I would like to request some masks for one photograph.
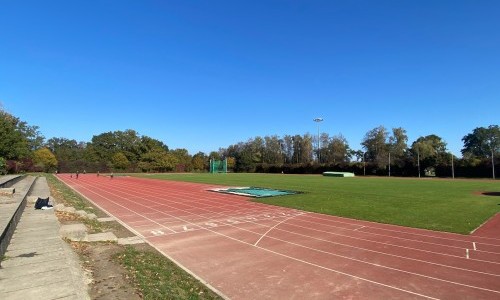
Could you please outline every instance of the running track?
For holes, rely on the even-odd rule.
[[[250,202],[246,197],[222,194],[207,191],[212,185],[123,177],[110,178],[93,174],[80,174],[79,179],[70,178],[69,174],[60,174],[60,179],[83,195],[161,252],[227,298],[232,299],[330,299],[334,298],[365,299],[500,299],[500,214],[472,235],[468,236],[381,224],[313,213]]]

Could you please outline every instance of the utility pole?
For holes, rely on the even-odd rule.
[[[365,156],[366,152],[363,152],[363,173],[365,177],[366,175],[366,171],[365,164],[366,164],[365,160]]]
[[[389,159],[388,172],[389,178],[391,175],[391,155],[389,151]]]
[[[417,159],[418,173],[418,177],[421,178],[420,169],[420,160],[419,151],[417,148]]]
[[[454,156],[451,152],[451,162],[452,174],[452,178],[455,179],[454,168]]]
[[[492,175],[494,176],[492,176],[495,181],[495,170],[494,155],[493,147],[491,147],[491,151],[492,165]]]

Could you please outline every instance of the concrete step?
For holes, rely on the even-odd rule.
[[[37,300],[42,299],[90,299],[87,290],[87,282],[84,271],[81,267],[79,258],[61,237],[59,231],[61,227],[53,210],[35,210],[32,203],[25,207],[15,231],[5,253],[6,258],[2,263],[0,270],[0,299],[4,300],[9,299]],[[45,177],[37,179],[30,192],[29,196],[45,198],[51,196]]]

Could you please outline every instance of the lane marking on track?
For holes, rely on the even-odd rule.
[[[386,245],[403,249],[407,249],[426,253],[437,254],[445,256],[455,257],[459,258],[463,258],[462,254],[458,254],[456,255],[422,249],[412,247],[404,246],[393,243],[381,242],[379,241],[362,238],[355,237],[351,235],[340,234],[314,228],[299,225],[290,223],[286,225],[302,228],[324,233],[330,235],[345,237],[350,239],[368,242],[382,245]],[[472,260],[488,263],[495,264],[500,264],[500,263],[484,260],[476,259]],[[306,222],[309,223],[316,224],[318,223]],[[465,248],[459,248],[462,250]]]
[[[363,247],[359,247],[352,245],[337,242],[312,236],[307,234],[302,234],[294,231],[286,230],[280,228],[276,228],[276,230],[284,232],[293,234],[294,235],[301,236],[334,245],[338,245],[351,248],[358,249],[369,252],[388,256],[395,257],[402,259],[411,260],[438,266],[448,268],[450,268],[462,271],[471,272],[492,276],[500,277],[500,274],[495,274],[469,269],[439,263],[417,259],[409,257],[402,256],[370,249]]]
[[[464,249],[464,247],[462,246],[455,246],[444,244],[429,242],[416,239],[406,238],[395,236],[370,232],[360,231],[360,233],[373,236],[387,237],[391,239],[404,241],[408,241],[421,244],[424,245],[435,245],[447,248],[454,249]],[[319,224],[336,229],[339,228],[339,227],[333,225],[325,224],[320,223],[315,221],[310,221],[306,219],[307,220],[301,220],[299,221],[315,224]],[[326,220],[320,218],[312,217],[311,215],[315,213],[311,213],[306,216],[314,218],[315,219]],[[497,254],[499,253],[495,252],[476,250],[486,253],[490,253]],[[340,229],[350,231],[354,231],[356,230],[346,228],[342,228],[340,227]],[[367,228],[371,229],[373,228],[369,227]],[[458,241],[461,242],[466,242],[464,241]]]
[[[355,229],[352,231],[357,231],[367,226],[362,226],[360,227]]]
[[[474,241],[473,244],[473,248],[476,252],[477,248],[476,249],[476,244]]]
[[[295,217],[296,216],[292,216],[288,218],[283,220],[280,222],[271,227],[255,242],[253,246],[257,246],[260,241],[272,230],[276,228],[278,226],[291,219]]]
[[[254,246],[260,249],[286,257],[296,261],[298,261],[327,270],[335,272],[341,274],[356,278],[369,282],[383,286],[397,290],[428,298],[436,299],[435,298],[407,290],[393,286],[385,284],[351,274],[347,273],[324,266],[309,262],[299,258],[292,257],[288,255],[274,251],[273,250],[264,248],[260,246]],[[206,230],[218,235],[223,236],[229,239],[245,244],[252,245],[248,243],[220,233],[209,229]],[[123,206],[105,196],[100,196],[114,204],[119,206]],[[321,250],[309,247],[306,247],[312,250],[322,252]],[[289,241],[282,240],[283,242],[291,244],[295,244]],[[452,283],[457,284],[457,283],[449,281],[443,280],[442,279],[439,281],[444,281]],[[175,218],[182,220],[182,218],[173,216]],[[297,244],[296,245],[300,247],[304,247],[305,246]],[[478,288],[483,290],[487,290],[489,289]],[[124,198],[125,197],[117,196],[120,198]],[[428,276],[424,276],[430,278],[435,279]],[[421,276],[420,274],[414,274]],[[99,194],[94,192],[95,194]],[[499,291],[492,291],[495,292]],[[112,194],[117,195],[113,193]]]
[[[163,231],[159,230],[152,230],[151,233],[156,236],[164,235],[165,233]]]
[[[466,258],[469,259],[469,249],[466,249]]]
[[[376,225],[374,226],[366,226],[371,229],[385,231],[389,231],[412,235],[438,239],[462,242],[470,242],[463,239],[463,236],[454,233],[446,232],[441,232],[444,234],[441,237],[433,235],[428,234],[425,229],[410,228],[416,230],[421,230],[422,233],[417,232],[413,231],[407,231],[395,228],[402,227],[397,225],[386,224],[384,225],[388,227],[377,227],[381,225],[374,222],[362,220],[363,221],[357,220],[357,222],[353,222],[347,218],[342,217],[338,216],[329,216],[330,218],[325,219],[324,216],[317,213],[312,213],[307,216],[322,220],[326,220],[332,222],[345,224],[350,225],[361,225],[358,223],[366,223]],[[490,240],[493,242],[500,241],[500,239],[496,238],[480,237],[482,239]],[[494,244],[486,243],[488,245],[496,246],[500,246],[499,244],[495,243]],[[456,236],[456,238],[452,238],[452,236]],[[341,220],[346,220],[344,221],[338,221]]]

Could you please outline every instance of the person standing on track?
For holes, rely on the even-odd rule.
[[[79,176],[79,172],[77,169],[76,174],[76,178],[77,180]]]

